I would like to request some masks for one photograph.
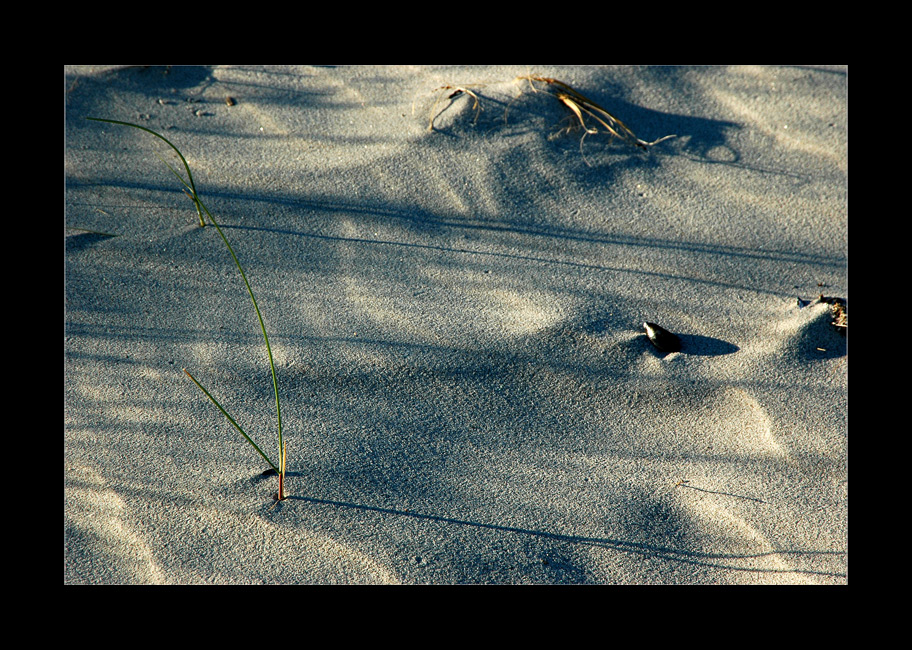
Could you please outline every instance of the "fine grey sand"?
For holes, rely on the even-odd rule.
[[[65,584],[847,584],[847,338],[822,296],[847,300],[847,68],[840,66],[726,67],[529,66],[453,67],[166,67],[66,66],[65,71],[64,576]],[[199,192],[235,249],[259,302],[275,359],[288,455],[287,500],[272,502],[279,483],[264,461],[181,370],[185,367],[212,392],[271,458],[278,458],[275,403],[265,346],[244,285],[215,227],[200,228],[194,206],[162,159],[181,167],[163,142],[137,129],[88,121],[88,116],[135,122],[163,134],[185,154]],[[646,142],[676,135],[644,150],[604,133],[585,135],[569,108],[528,76],[559,79],[607,109]],[[664,354],[649,343],[642,322],[655,322],[680,337],[681,351]]]

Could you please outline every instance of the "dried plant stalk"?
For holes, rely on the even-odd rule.
[[[442,96],[441,91],[453,91],[445,98],[450,99],[454,99],[464,94],[473,98],[474,102],[473,109],[475,113],[473,124],[477,122],[479,116],[482,109],[478,95],[470,89],[470,86],[476,88],[483,87],[483,84],[472,84],[469,86],[462,86],[444,85],[433,90],[432,93],[439,93],[431,109],[429,121],[428,131],[432,131],[437,107],[441,100]],[[414,112],[414,102],[413,104],[413,114]]]
[[[609,134],[644,150],[676,135],[667,135],[651,142],[644,141],[636,136],[633,131],[620,120],[594,101],[583,95],[569,85],[559,80],[547,77],[531,76],[522,76],[517,79],[528,81],[534,92],[542,92],[533,82],[543,83],[554,88],[550,93],[574,114],[584,131],[584,135],[598,133],[598,127],[587,124],[587,116],[602,126]]]

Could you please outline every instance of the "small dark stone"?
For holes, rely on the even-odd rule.
[[[646,322],[643,325],[647,336],[656,348],[664,352],[675,352],[681,349],[680,339],[674,334],[654,323]]]

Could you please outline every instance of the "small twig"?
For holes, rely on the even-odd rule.
[[[688,486],[689,480],[681,479],[674,487],[685,487],[706,493],[730,496],[736,498],[754,501],[761,503],[767,503],[761,499],[747,496],[724,492],[710,490],[689,485]]]
[[[446,99],[453,99],[465,94],[474,99],[473,110],[475,110],[475,117],[472,124],[477,122],[479,116],[482,109],[478,95],[466,86],[462,86],[444,85],[433,90],[432,93],[438,93],[441,91],[452,90]],[[430,115],[428,131],[433,131],[433,123],[436,116],[435,111],[441,99],[442,95],[438,95],[432,107]],[[473,87],[483,87],[483,84],[472,84]],[[414,112],[414,102],[413,104],[413,114]]]

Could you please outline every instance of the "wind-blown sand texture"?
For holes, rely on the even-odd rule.
[[[66,584],[160,583],[615,584],[847,584],[847,340],[821,296],[847,298],[847,70],[843,67],[172,67],[69,66],[65,68],[65,213],[64,580]],[[175,160],[158,139],[134,129],[87,121],[88,116],[136,122],[164,134],[187,156],[198,190],[235,248],[256,293],[275,355],[288,453],[287,500],[273,504],[278,478],[261,476],[267,465],[182,372],[191,370],[272,457],[278,458],[274,401],[265,347],[239,275],[214,228],[200,228],[194,207],[161,159]],[[568,107],[521,76],[557,78],[607,109],[646,142],[675,135],[644,150],[603,133],[585,135]],[[679,336],[683,350],[664,355],[644,336],[643,321],[656,322]]]

